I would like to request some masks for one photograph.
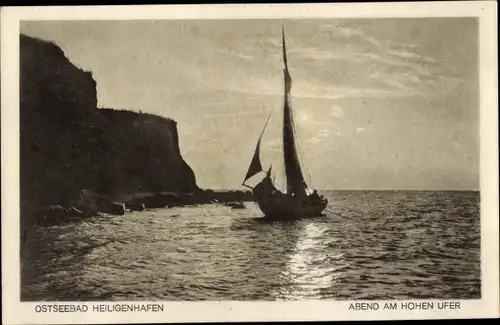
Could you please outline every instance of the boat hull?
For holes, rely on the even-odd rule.
[[[295,219],[317,217],[322,215],[322,213],[326,208],[328,203],[327,199],[323,197],[313,200],[307,197],[302,200],[279,192],[275,194],[263,196],[256,193],[256,199],[259,207],[266,218],[273,219]]]

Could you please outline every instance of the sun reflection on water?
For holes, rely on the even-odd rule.
[[[330,263],[331,257],[324,253],[329,251],[326,246],[331,242],[326,239],[325,232],[327,231],[327,227],[313,223],[308,223],[304,227],[283,271],[281,272],[282,284],[275,294],[276,300],[295,300],[312,298],[322,296],[321,291],[329,289],[336,280],[335,270],[339,268]],[[340,256],[336,256],[336,260]]]

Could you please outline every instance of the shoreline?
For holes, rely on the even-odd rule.
[[[112,200],[93,193],[86,195],[91,195],[91,199],[85,198],[77,202],[66,204],[35,207],[28,205],[22,205],[21,212],[21,233],[23,233],[33,226],[48,225],[54,225],[71,222],[76,222],[101,215],[118,216],[123,216],[127,213],[137,211],[141,211],[153,209],[193,206],[208,204],[219,204],[224,205],[233,209],[246,209],[244,202],[255,202],[252,192],[239,190],[219,190],[201,189],[197,191],[185,193],[169,192],[145,193],[138,193],[126,196],[118,200]]]

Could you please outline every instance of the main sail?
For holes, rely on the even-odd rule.
[[[284,96],[283,132],[283,150],[287,189],[287,193],[299,196],[305,196],[307,186],[300,165],[295,137],[293,118],[290,95],[292,83],[291,77],[288,70],[285,39],[283,27],[282,32],[283,60],[284,62],[284,85],[285,89]]]

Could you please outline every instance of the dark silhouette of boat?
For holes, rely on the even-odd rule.
[[[260,147],[262,137],[269,121],[270,115],[266,122],[260,136],[251,162],[243,183],[244,186],[251,188],[259,207],[267,218],[280,219],[290,219],[320,216],[327,206],[328,200],[315,190],[311,193],[308,189],[302,170],[299,159],[298,147],[296,143],[296,133],[293,118],[290,93],[292,82],[288,69],[284,29],[282,27],[282,40],[284,71],[284,98],[283,121],[283,157],[286,181],[286,193],[277,189],[271,176],[271,167],[269,167],[263,180],[253,187],[245,184],[247,180],[263,171],[260,155]]]

